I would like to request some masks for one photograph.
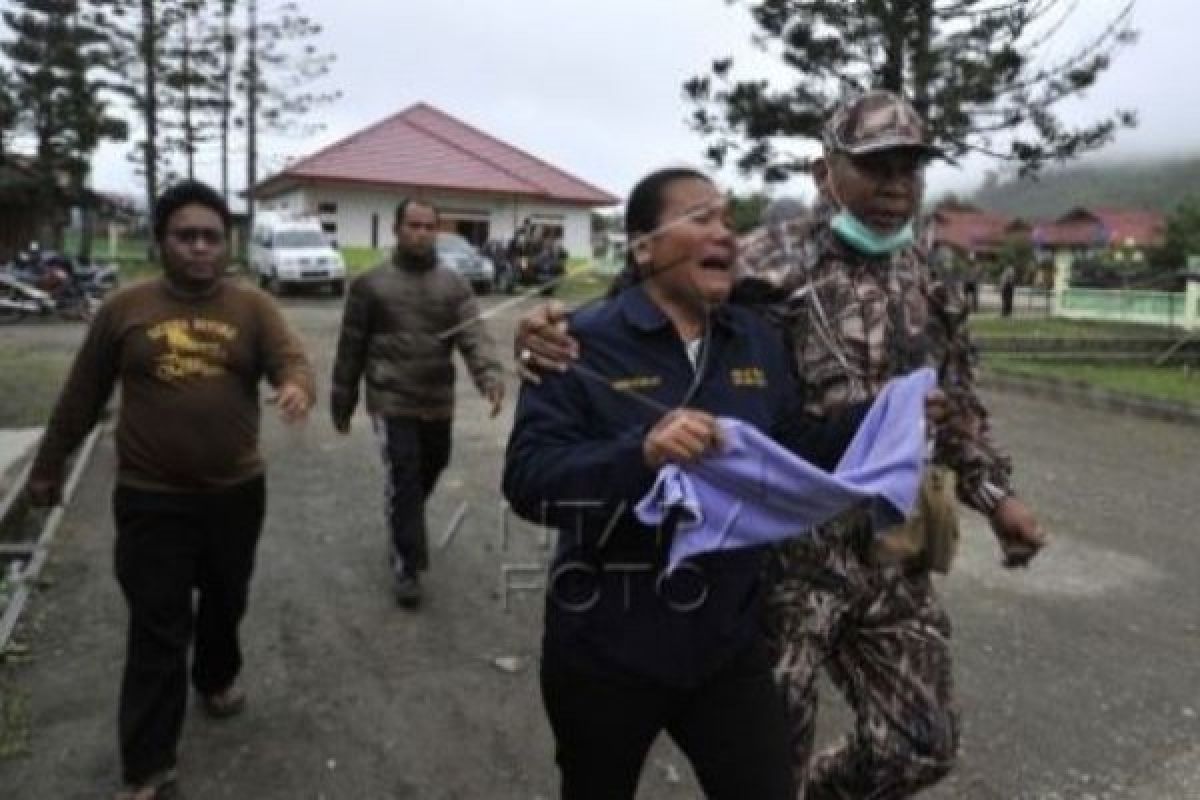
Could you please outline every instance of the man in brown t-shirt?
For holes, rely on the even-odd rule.
[[[176,751],[186,706],[189,645],[194,647],[191,675],[203,708],[214,717],[230,717],[242,710],[246,698],[235,682],[242,664],[238,637],[265,507],[264,465],[259,452],[259,384],[264,377],[279,391],[274,400],[285,422],[302,421],[314,399],[313,374],[300,342],[268,295],[225,278],[230,211],[220,195],[204,184],[187,181],[164,192],[154,208],[154,233],[162,254],[165,276],[118,291],[96,314],[47,427],[25,491],[36,506],[60,503],[65,463],[97,421],[119,379],[122,389],[116,436],[118,475],[114,499],[116,573],[130,612],[129,639],[119,703],[119,739],[126,790],[120,797],[150,800],[173,792]]]

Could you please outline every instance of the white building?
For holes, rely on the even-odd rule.
[[[507,241],[527,218],[544,232],[556,233],[573,257],[591,256],[591,208],[616,205],[616,197],[422,102],[312,154],[259,184],[253,189],[258,209],[318,215],[327,234],[341,247],[389,247],[393,242],[392,226],[397,202],[407,196],[438,208],[443,229],[459,232],[478,246],[489,240]]]

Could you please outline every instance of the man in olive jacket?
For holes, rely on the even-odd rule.
[[[358,399],[360,379],[366,383],[366,406],[380,441],[388,477],[386,500],[392,545],[391,565],[397,602],[405,608],[416,608],[421,598],[418,573],[428,568],[425,504],[450,456],[455,374],[451,350],[458,348],[478,389],[490,401],[493,418],[502,410],[504,394],[502,372],[470,286],[457,272],[438,264],[434,245],[439,222],[435,208],[407,199],[397,206],[394,228],[396,244],[391,261],[375,267],[352,282],[346,303],[333,373],[331,410],[335,429],[347,434]]]

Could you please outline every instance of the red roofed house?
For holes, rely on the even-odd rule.
[[[1165,240],[1166,220],[1160,212],[1139,210],[1092,209],[1079,207],[1054,220],[1035,225],[1032,236],[1035,247],[1040,251],[1059,252],[1066,251],[1085,256],[1097,255],[1112,250],[1131,251],[1134,260],[1141,260],[1144,251],[1162,246]]]
[[[392,228],[395,206],[402,197],[418,198],[439,209],[443,229],[459,232],[478,246],[489,240],[508,240],[525,219],[554,232],[573,256],[591,255],[591,208],[616,205],[619,198],[422,102],[417,104],[296,162],[256,186],[253,191],[259,209],[317,214],[327,233],[342,247],[390,247],[393,241]]]
[[[979,260],[993,260],[1007,241],[1029,236],[1030,227],[1023,219],[1016,219],[988,211],[983,211],[970,206],[941,206],[932,213],[928,222],[931,238],[938,258],[946,259],[951,255],[970,261]]]
[[[955,258],[967,261],[994,261],[1006,243],[1015,239],[1028,239],[1030,226],[1022,220],[964,205],[943,205],[934,210],[926,222],[926,230],[932,244],[934,257],[937,263],[948,264]]]

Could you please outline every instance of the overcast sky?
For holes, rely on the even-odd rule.
[[[718,0],[299,0],[300,7],[325,26],[320,45],[338,56],[327,85],[345,93],[338,103],[317,113],[327,129],[309,138],[269,142],[265,168],[278,169],[285,157],[299,157],[419,101],[425,101],[616,194],[623,195],[642,174],[665,163],[703,164],[703,142],[683,123],[689,109],[680,85],[719,55],[733,54],[744,72],[786,80],[785,68],[768,60],[749,43],[753,26],[744,8]],[[1200,104],[1193,80],[1200,78],[1200,4],[1192,0],[1138,0],[1135,22],[1142,34],[1138,45],[1124,51],[1096,88],[1064,109],[1067,119],[1088,120],[1120,106],[1138,109],[1140,128],[1123,134],[1111,155],[1200,152]],[[1098,31],[1122,0],[1086,0],[1056,41],[1060,51]],[[96,161],[96,187],[136,191],[138,185],[126,160],[127,146],[105,146]],[[930,175],[931,192],[975,186],[988,164],[972,161],[957,169],[939,167]],[[780,191],[805,194],[807,180],[801,176]],[[741,189],[754,187],[729,172],[718,177]],[[216,156],[207,158],[204,177],[217,180]],[[245,174],[241,161],[233,174]]]

